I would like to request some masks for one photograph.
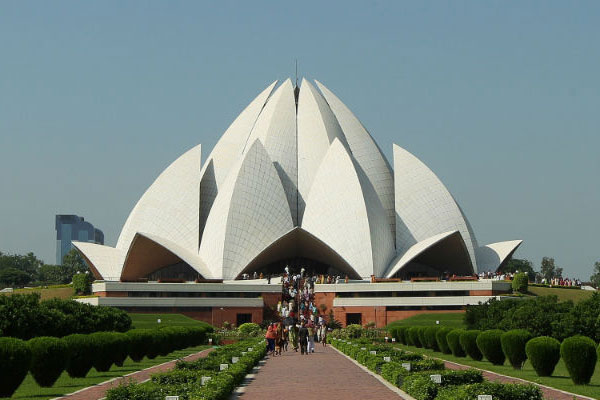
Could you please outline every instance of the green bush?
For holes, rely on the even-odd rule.
[[[242,334],[248,336],[256,336],[260,333],[261,329],[259,324],[253,323],[243,323],[238,327],[238,331]]]
[[[514,292],[523,293],[521,294],[526,294],[528,290],[528,275],[524,273],[518,273],[514,275],[512,283],[512,288]]]
[[[525,350],[527,357],[532,365],[538,376],[551,376],[560,358],[560,342],[554,338],[543,336],[541,337],[533,338],[526,343]]]
[[[427,341],[426,340],[425,334],[427,327],[422,327],[417,327],[417,332],[420,344],[421,344],[421,347],[426,348]]]
[[[476,342],[477,346],[483,356],[494,365],[503,365],[506,358],[502,350],[501,337],[504,332],[501,330],[489,330],[481,332],[477,337]]]
[[[86,376],[93,365],[93,360],[96,353],[96,349],[89,335],[81,334],[73,334],[63,338],[69,349],[69,356],[66,368],[66,370],[71,378],[81,378]]]
[[[434,351],[440,351],[440,349],[437,342],[436,335],[438,331],[440,328],[437,326],[432,326],[424,328],[425,347]]]
[[[527,356],[525,348],[527,343],[532,337],[530,333],[526,330],[522,330],[513,330],[503,333],[501,337],[501,342],[502,350],[514,369],[521,369],[527,358]]]
[[[113,352],[114,336],[109,332],[97,332],[89,335],[93,345],[96,349],[96,353],[93,360],[93,367],[99,372],[105,372],[109,371],[115,359]]]
[[[0,397],[10,397],[20,385],[27,375],[30,366],[31,358],[31,351],[26,342],[19,339],[7,337],[0,337]]]
[[[152,331],[149,329],[133,329],[126,333],[129,337],[130,342],[129,353],[130,358],[135,362],[141,362],[146,355],[150,353],[150,348],[153,343]]]
[[[130,340],[128,334],[114,332],[110,334],[113,336],[113,349],[114,361],[115,365],[119,366],[123,366],[124,361],[126,360],[129,354],[130,350]]]
[[[456,357],[465,357],[466,355],[460,343],[460,336],[466,331],[462,329],[454,329],[449,332],[446,336],[447,343],[450,350],[452,354]]]
[[[491,395],[494,400],[544,400],[543,395],[539,387],[529,384],[506,384],[491,382],[483,382],[468,385],[448,387],[440,390],[437,395],[436,400],[477,400],[478,395]]]
[[[408,345],[407,334],[407,332],[409,328],[408,326],[398,326],[396,332],[397,332],[397,336],[396,340],[400,343],[406,345]]]
[[[432,371],[411,374],[405,378],[401,389],[418,400],[431,400],[435,399],[440,389],[447,386],[464,385],[479,383],[483,382],[483,377],[481,371],[471,369],[469,370],[447,370],[436,372],[441,375],[441,384],[432,382],[430,376]]]
[[[468,330],[461,333],[459,341],[461,346],[466,354],[474,360],[478,361],[482,360],[483,356],[476,343],[477,338],[481,331],[477,330]]]
[[[37,337],[28,341],[32,356],[30,370],[31,373],[38,385],[44,387],[51,387],[56,381],[64,370],[67,364],[69,353],[69,349],[67,344],[64,340],[53,337]]]
[[[453,330],[452,329],[447,327],[440,327],[436,334],[436,339],[438,347],[442,353],[446,354],[450,354],[452,353],[450,348],[448,344],[447,337],[448,333]]]
[[[351,324],[347,326],[346,326],[345,330],[349,338],[360,338],[363,330],[362,326],[358,324]]]
[[[73,285],[74,295],[88,295],[91,293],[93,278],[90,274],[86,273],[80,273],[73,275],[72,279]]]
[[[590,338],[583,336],[576,336],[565,339],[561,344],[560,353],[571,378],[575,384],[588,384],[594,372],[597,359],[596,346],[595,342]]]
[[[419,337],[419,333],[420,327],[411,327],[407,330],[408,344],[417,347],[422,347],[422,344]]]

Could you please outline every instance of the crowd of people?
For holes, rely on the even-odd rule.
[[[315,304],[314,288],[316,283],[333,283],[336,279],[339,283],[339,277],[334,278],[330,276],[314,275],[306,276],[305,269],[301,268],[300,273],[290,273],[289,267],[285,267],[285,272],[281,277],[282,292],[281,299],[277,305],[277,315],[281,321],[269,325],[266,335],[268,351],[272,356],[281,355],[283,351],[287,351],[290,344],[296,353],[299,348],[302,355],[314,353],[315,343],[320,343],[325,347],[328,328],[326,322]]]
[[[550,280],[549,281],[544,278],[542,280],[542,284],[546,284],[554,286],[567,286],[571,287],[576,286],[582,286],[582,282],[578,279],[562,278],[554,278]]]

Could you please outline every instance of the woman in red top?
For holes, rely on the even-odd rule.
[[[274,355],[275,347],[276,332],[274,327],[274,323],[273,325],[269,325],[265,336],[267,340],[267,352],[271,354],[272,355]]]

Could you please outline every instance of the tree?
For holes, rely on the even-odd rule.
[[[502,267],[501,272],[506,273],[513,273],[520,272],[527,273],[529,277],[533,278],[535,276],[535,272],[532,265],[531,261],[524,259],[510,259],[506,264],[506,265]]]
[[[87,265],[77,250],[73,248],[64,256],[63,261],[63,265],[62,263],[63,268],[67,269],[73,272],[71,276],[77,273],[85,273],[89,271],[89,269]]]
[[[0,271],[0,284],[7,286],[23,286],[31,281],[30,275],[25,272],[15,268],[6,268],[1,270]]]
[[[596,261],[594,264],[594,268],[593,273],[590,278],[590,280],[592,284],[597,289],[600,285],[600,261]]]
[[[547,257],[543,257],[541,264],[541,273],[546,280],[547,283],[552,279],[556,277],[557,275],[557,268],[555,264],[554,258]],[[562,276],[562,268],[560,268],[560,273]]]

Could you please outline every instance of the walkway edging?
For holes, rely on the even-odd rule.
[[[379,381],[385,386],[389,389],[397,394],[406,400],[417,400],[411,396],[397,387],[393,385],[378,374],[375,373],[364,366],[357,361],[350,357],[345,354],[333,346],[331,344],[329,347],[333,349],[341,355],[349,360],[373,377]]]

